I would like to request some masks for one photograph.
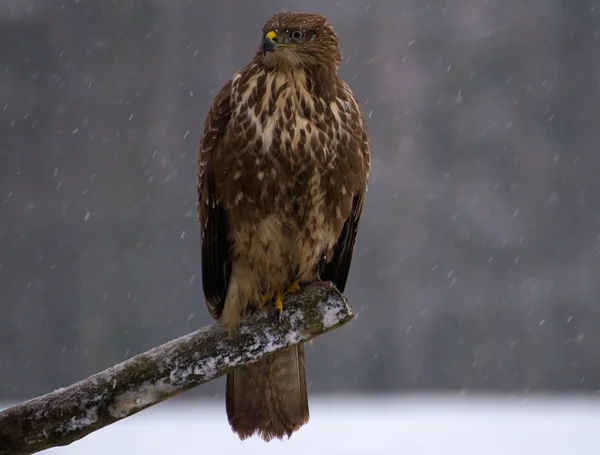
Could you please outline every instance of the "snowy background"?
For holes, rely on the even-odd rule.
[[[221,403],[199,401],[194,404],[163,404],[101,430],[69,446],[47,450],[48,455],[90,455],[142,453],[148,455],[206,453],[259,455],[267,454],[400,455],[598,455],[600,448],[600,400],[584,396],[567,398],[422,396],[390,397],[336,397],[311,400],[311,421],[290,439],[267,444],[255,438],[241,443],[231,432],[223,418],[224,409]]]
[[[344,328],[316,340],[307,351],[309,391],[315,397],[469,390],[521,395],[533,391],[595,394],[600,388],[600,263],[600,127],[600,10],[592,0],[317,1],[85,0],[0,0],[0,402],[15,402],[61,387],[210,322],[202,297],[199,235],[196,217],[196,156],[203,118],[216,91],[257,49],[264,20],[274,12],[290,8],[326,13],[340,36],[344,62],[339,73],[352,85],[368,117],[373,157],[371,181],[346,293],[358,317]],[[299,451],[315,437],[333,444],[330,434],[350,428],[349,449],[381,441],[381,453],[436,453],[437,435],[445,434],[455,453],[516,453],[509,444],[532,443],[548,444],[542,453],[582,453],[598,441],[588,428],[599,423],[580,402],[561,401],[507,409],[503,395],[486,406],[458,402],[406,405],[401,399],[388,409],[364,404],[340,415],[314,400],[313,423],[297,436]],[[186,432],[181,451],[196,450],[193,435],[222,432],[232,441],[222,409],[224,385],[220,379],[190,392],[186,409],[164,406],[89,437],[90,442],[106,438],[103,448],[149,444],[148,454],[167,443],[161,432]],[[195,412],[194,398],[215,401],[215,412]],[[63,453],[93,453],[95,445],[87,441]],[[354,429],[368,425],[376,440]],[[386,438],[401,435],[396,446],[385,446]]]

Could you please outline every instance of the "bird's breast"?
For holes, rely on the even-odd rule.
[[[232,164],[225,175],[233,192],[228,199],[235,205],[243,206],[245,210],[252,209],[258,217],[268,213],[285,213],[301,221],[325,204],[328,196],[343,189],[343,182],[334,177],[339,157],[335,150],[341,137],[334,106],[312,96],[308,91],[304,74],[258,73],[252,77],[233,83],[234,97],[237,104],[232,117],[228,160]]]

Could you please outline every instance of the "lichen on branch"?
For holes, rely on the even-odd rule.
[[[253,314],[244,321],[237,334],[230,337],[222,327],[215,323],[129,359],[77,383],[4,410],[0,412],[0,455],[31,454],[52,447],[69,444],[97,430],[192,388],[223,375],[238,367],[255,362],[276,351],[311,339],[336,328],[353,318],[352,311],[343,295],[330,283],[316,283],[305,287],[302,292],[288,296],[285,302],[284,317],[279,323],[268,309]]]

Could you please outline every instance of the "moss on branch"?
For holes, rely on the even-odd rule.
[[[345,298],[331,283],[315,283],[305,288],[302,292],[288,296],[285,301],[284,316],[280,323],[275,320],[270,309],[254,313],[245,321],[237,334],[231,337],[216,323],[136,356],[70,386],[6,409],[0,413],[0,455],[30,454],[52,447],[69,444],[97,430],[192,388],[223,375],[237,367],[255,362],[277,350],[310,340],[349,321],[353,316]]]

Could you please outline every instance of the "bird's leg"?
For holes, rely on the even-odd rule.
[[[275,305],[275,311],[279,321],[281,320],[281,318],[283,307],[283,298],[287,295],[300,291],[301,291],[301,286],[300,288],[299,280],[295,280],[288,288],[284,293],[278,293],[276,298]]]
[[[299,280],[295,280],[288,288],[284,295],[286,295],[301,291],[301,288]]]
[[[283,308],[283,300],[284,294],[280,293],[278,293],[275,302],[275,311],[278,321],[281,321],[281,317]]]
[[[264,295],[261,296],[261,301],[258,308],[260,309],[258,310],[262,310],[265,305],[266,304],[272,300],[272,296],[264,294]]]

